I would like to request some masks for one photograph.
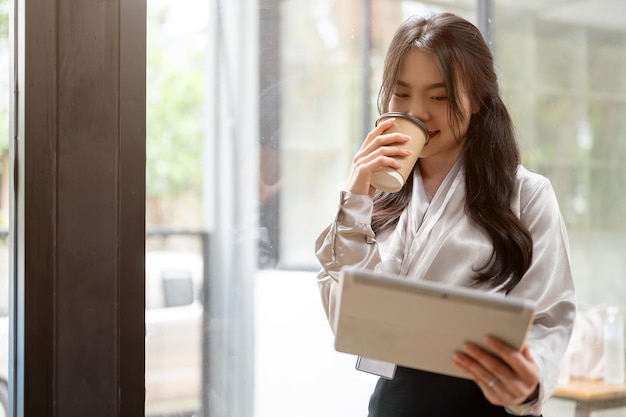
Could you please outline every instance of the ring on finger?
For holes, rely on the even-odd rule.
[[[494,376],[488,381],[487,385],[490,389],[491,388],[498,382],[498,378],[495,376]]]

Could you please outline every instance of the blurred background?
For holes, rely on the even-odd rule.
[[[315,278],[318,267],[312,246],[318,234],[333,218],[352,157],[377,117],[376,100],[385,50],[397,26],[409,15],[445,11],[461,15],[481,28],[495,56],[503,97],[514,118],[526,166],[548,177],[554,185],[570,236],[573,269],[580,311],[616,304],[626,311],[626,142],[626,3],[619,0],[443,0],[421,1],[379,0],[211,0],[148,0],[147,59],[146,416],[227,416],[286,417],[366,415],[367,402],[376,379],[354,370],[355,357],[334,352],[332,336],[320,304]],[[9,188],[9,89],[8,0],[0,0],[0,69],[0,108],[0,417],[6,402]],[[545,416],[573,416],[573,403],[557,399],[549,402]],[[625,408],[593,413],[599,416],[626,416]],[[602,349],[591,341],[587,349]]]

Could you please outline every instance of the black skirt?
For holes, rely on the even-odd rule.
[[[445,417],[449,416],[460,417],[511,417],[503,407],[492,405],[484,396],[481,390],[473,381],[469,380],[402,367],[398,366],[393,380],[380,378],[370,399],[369,408],[369,417]]]

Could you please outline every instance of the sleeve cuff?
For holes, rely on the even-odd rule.
[[[355,194],[342,190],[341,195],[339,211],[337,217],[337,221],[346,224],[363,224],[370,225],[373,211],[373,203],[372,198],[368,195]]]
[[[536,416],[540,416],[542,413],[542,406],[543,402],[541,400],[544,394],[543,389],[541,383],[539,386],[539,391],[537,397],[530,401],[522,404],[504,407],[509,414],[520,416],[527,416],[531,415]]]

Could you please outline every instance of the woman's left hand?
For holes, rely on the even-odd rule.
[[[486,345],[493,353],[486,350],[474,344],[468,344],[464,346],[463,352],[459,352],[454,355],[454,364],[478,384],[488,401],[495,405],[504,406],[518,405],[533,399],[533,396],[538,396],[539,370],[537,365],[531,357],[527,344],[523,345],[521,351],[516,350],[495,338],[489,337],[486,341]]]

